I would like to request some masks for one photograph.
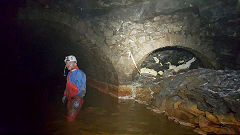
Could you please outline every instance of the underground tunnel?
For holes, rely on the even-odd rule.
[[[186,0],[182,1],[174,0],[98,0],[94,1],[80,0],[64,1],[26,0],[24,1],[3,1],[1,6],[4,11],[2,19],[5,33],[6,50],[3,54],[8,57],[10,67],[5,66],[4,70],[9,71],[3,74],[6,78],[4,82],[7,86],[3,92],[6,96],[2,98],[3,117],[0,129],[0,133],[28,133],[51,134],[240,134],[240,51],[239,24],[239,0],[214,1],[196,0]],[[71,122],[66,121],[66,106],[61,102],[67,80],[66,76],[68,71],[65,67],[64,58],[69,55],[76,55],[78,68],[87,74],[87,90],[83,105],[75,121]]]

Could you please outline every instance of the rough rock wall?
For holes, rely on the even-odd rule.
[[[134,95],[137,102],[142,103],[148,105],[148,108],[152,110],[157,113],[162,113],[168,116],[168,118],[183,125],[188,126],[195,128],[195,131],[201,134],[213,133],[222,134],[240,134],[240,119],[239,115],[240,109],[240,88],[240,81],[239,70],[221,70],[199,69],[195,69],[184,73],[183,73],[163,78],[165,79],[154,78],[150,76],[139,76],[134,82],[135,87],[134,90]]]
[[[240,90],[240,82],[239,71],[229,70],[215,70],[199,69],[194,71],[193,71],[163,80],[159,82],[158,87],[159,87],[157,92],[156,90],[152,97],[152,100],[147,99],[146,101],[153,106],[155,112],[164,112],[169,118],[174,120],[182,124],[198,128],[206,132],[214,132],[218,134],[239,134],[240,132]]]
[[[105,14],[99,12],[98,16],[94,15],[95,12],[88,12],[85,18],[81,17],[83,11],[88,9],[83,9],[81,13],[77,12],[66,13],[60,6],[57,10],[50,7],[32,9],[34,8],[25,9],[19,14],[19,18],[25,20],[29,19],[40,20],[46,20],[50,22],[56,22],[64,24],[77,31],[80,35],[73,35],[79,43],[80,48],[84,48],[85,51],[89,58],[93,59],[97,57],[100,61],[90,65],[88,71],[90,76],[98,81],[100,81],[128,87],[132,80],[132,74],[135,69],[134,63],[129,55],[131,53],[137,65],[140,64],[147,55],[157,49],[171,46],[175,46],[187,49],[193,52],[202,61],[217,68],[220,67],[218,59],[222,58],[220,54],[217,50],[218,46],[214,41],[216,40],[214,35],[224,33],[230,29],[234,32],[233,27],[228,26],[225,30],[217,27],[220,25],[218,20],[223,18],[228,20],[233,18],[225,18],[230,14],[237,14],[236,2],[222,1],[207,2],[203,1],[193,1],[189,0],[184,1],[172,0],[151,0],[149,1],[144,1],[128,4],[119,7],[113,6],[108,7],[108,12],[101,11]],[[111,70],[107,70],[104,66],[98,67],[105,62],[112,66],[106,66]],[[228,51],[227,55],[233,57],[237,55],[236,52],[232,54]],[[235,37],[239,37],[239,34],[235,28]],[[94,73],[100,73],[97,78]],[[235,41],[233,46],[237,46]],[[224,13],[219,11],[223,9]],[[112,71],[116,71],[116,73],[111,73]],[[222,49],[223,53],[226,49]],[[107,75],[103,72],[107,71]],[[110,2],[110,5],[115,5]]]

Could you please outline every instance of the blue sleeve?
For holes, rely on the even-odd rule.
[[[76,85],[78,89],[78,94],[76,95],[81,96],[82,94],[82,90],[85,89],[86,89],[86,76],[84,72],[80,70],[79,70],[76,75]]]

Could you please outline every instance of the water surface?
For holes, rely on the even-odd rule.
[[[92,88],[88,88],[87,94],[85,98],[85,102],[75,121],[73,122],[67,122],[65,116],[66,110],[65,106],[61,104],[61,95],[59,92],[59,96],[49,104],[49,112],[47,117],[46,132],[52,134],[61,134],[76,135],[85,134],[83,135],[92,134],[106,134],[110,135],[115,134],[119,135],[146,134],[151,135],[149,134],[158,135],[160,134],[165,135],[170,134],[174,135],[179,134],[195,134],[192,128],[186,127],[169,120],[164,116],[160,114],[157,114],[145,108],[145,106],[133,101],[119,101],[107,95],[103,94]]]

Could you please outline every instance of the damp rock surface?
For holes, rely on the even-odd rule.
[[[144,100],[141,102],[151,105],[154,111],[166,114],[169,118],[174,120],[184,125],[199,128],[199,130],[206,132],[221,134],[240,134],[240,70],[222,70],[200,69],[193,70],[160,80],[156,79],[148,79],[143,83],[142,88],[138,88],[138,93],[147,93],[146,90],[150,89],[151,96],[145,96],[148,97],[153,97],[144,99],[136,95],[136,99]]]
[[[30,29],[39,29],[38,24],[45,22],[48,27],[42,27],[42,31],[48,31],[50,27],[61,26],[56,29],[72,29],[68,35],[74,45],[79,52],[78,58],[87,63],[84,69],[89,76],[97,81],[118,85],[126,85],[130,84],[136,67],[134,63],[140,64],[145,57],[158,49],[171,47],[176,48],[181,48],[192,53],[197,58],[195,64],[199,59],[205,68],[224,69],[239,69],[239,18],[238,1],[220,1],[186,0],[182,1],[174,0],[116,0],[112,1],[108,0],[89,1],[85,0],[80,1],[76,0],[72,1],[53,1],[49,2],[40,0],[35,1],[28,0],[26,7],[21,8],[17,16],[17,21],[23,21],[22,25],[27,25],[29,22],[34,27]],[[186,59],[181,63],[183,59],[176,62],[172,61],[171,64],[174,65],[173,70],[178,71],[181,67],[177,66],[192,59]],[[169,70],[164,72],[159,69],[157,73],[164,76],[168,76],[173,73]],[[170,64],[163,63],[159,61],[163,66],[169,66]],[[67,28],[61,28],[63,24]],[[130,59],[129,53],[133,54]]]

